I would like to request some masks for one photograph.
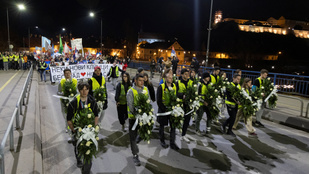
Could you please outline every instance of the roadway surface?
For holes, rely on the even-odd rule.
[[[158,130],[154,128],[150,144],[143,142],[139,143],[139,155],[143,166],[135,167],[132,158],[128,132],[122,132],[117,116],[116,105],[114,99],[114,91],[110,83],[108,83],[108,108],[102,121],[102,128],[100,132],[99,151],[97,158],[93,159],[92,173],[170,173],[248,173],[309,173],[309,163],[308,159],[309,145],[309,140],[308,133],[303,131],[284,126],[270,121],[264,120],[265,128],[257,128],[258,138],[249,138],[243,123],[240,123],[240,128],[234,133],[238,136],[235,138],[222,134],[219,127],[213,125],[210,136],[200,137],[194,134],[194,125],[191,120],[191,125],[188,130],[188,136],[192,140],[190,144],[180,141],[180,136],[177,132],[176,141],[177,145],[181,148],[178,152],[169,148],[163,149],[160,145],[159,141]],[[33,155],[25,153],[19,154],[24,149],[34,149],[31,147],[32,139],[40,139],[39,144],[34,144],[40,148],[34,148],[36,153],[40,153],[42,158],[42,164],[33,164],[41,167],[42,173],[81,173],[80,169],[76,167],[76,161],[72,144],[67,143],[68,135],[65,131],[65,122],[61,112],[59,99],[53,97],[57,90],[57,85],[51,85],[50,82],[39,82],[38,78],[38,74],[34,72],[28,107],[26,117],[23,121],[24,125],[24,134],[15,134],[16,140],[20,140],[18,143],[16,152],[7,152],[6,163],[6,169],[7,173],[30,173],[25,171],[32,170],[26,165],[31,163],[33,156],[36,156],[35,162],[40,156]],[[39,128],[34,128],[35,132],[27,134],[26,129],[30,127],[36,127],[32,124],[28,124],[31,115],[37,115],[39,122]],[[167,144],[169,137],[168,130],[166,127],[165,134]],[[205,121],[201,121],[201,128],[205,130]],[[291,104],[282,105],[278,101],[278,108]],[[26,141],[31,140],[30,144],[25,144],[21,141]],[[156,112],[158,107],[153,102],[153,106]],[[37,171],[31,171],[34,173],[41,173]],[[0,94],[3,95],[5,88]],[[274,111],[279,112],[281,108]],[[16,86],[20,86],[21,91],[22,84]],[[296,105],[295,112],[297,112]],[[227,113],[224,114],[228,117]]]

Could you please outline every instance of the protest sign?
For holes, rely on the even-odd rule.
[[[95,67],[98,66],[101,68],[102,75],[105,77],[108,75],[110,68],[114,65],[112,64],[77,64],[73,65],[63,66],[50,67],[50,71],[52,79],[50,80],[53,82],[60,82],[61,79],[65,77],[64,76],[63,70],[68,68],[69,69],[71,70],[72,74],[72,78],[81,79],[88,79],[92,77],[94,70]],[[120,65],[117,66],[121,69],[122,69],[122,66]]]

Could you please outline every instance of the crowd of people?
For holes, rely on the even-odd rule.
[[[0,52],[0,70],[8,71],[9,70],[26,70],[30,68],[31,64],[31,62],[35,60],[33,54],[18,52]]]
[[[222,116],[226,107],[229,118],[220,122],[218,120],[225,116],[214,119],[209,110],[210,103],[207,103],[205,98],[208,86],[218,83],[219,78],[226,79],[226,72],[220,71],[220,67],[215,67],[211,73],[205,72],[199,76],[198,71],[198,66],[197,59],[193,61],[191,69],[182,69],[179,77],[175,76],[175,69],[170,66],[165,66],[164,72],[156,93],[153,85],[149,80],[148,75],[143,68],[138,68],[137,72],[131,81],[130,74],[119,68],[115,59],[109,71],[108,78],[113,78],[112,82],[115,93],[115,100],[117,108],[118,119],[123,132],[127,131],[125,122],[129,118],[129,132],[131,148],[134,163],[137,167],[141,165],[138,154],[139,153],[138,144],[141,140],[138,131],[138,126],[135,130],[131,128],[136,126],[136,105],[137,96],[141,94],[145,95],[152,101],[158,105],[158,109],[157,113],[164,113],[168,110],[165,105],[165,91],[174,89],[177,96],[183,103],[182,107],[185,113],[188,112],[185,96],[187,88],[192,87],[197,81],[198,94],[202,99],[194,121],[196,135],[201,136],[209,134],[214,123],[221,125],[222,133],[235,137],[234,131],[237,127],[239,121],[243,116],[240,103],[233,96],[232,91],[226,90],[223,99],[225,103],[220,109]],[[108,99],[106,90],[106,98],[101,109],[96,102],[94,95],[94,91],[99,88],[106,88],[106,80],[102,75],[100,67],[96,66],[94,69],[93,77],[86,82],[81,82],[77,84],[77,80],[71,77],[71,69],[64,70],[65,77],[59,85],[59,93],[63,92],[63,86],[65,81],[73,81],[77,88],[80,94],[71,101],[68,106],[62,105],[62,108],[67,107],[67,113],[62,112],[73,135],[77,132],[74,127],[75,123],[74,119],[79,110],[91,102],[91,109],[96,117],[93,121],[95,126],[100,124],[105,112],[102,112],[108,108]],[[159,124],[160,143],[163,149],[169,147],[175,150],[179,150],[178,146],[175,142],[176,137],[175,128],[171,123],[171,114],[163,117],[157,115],[157,121]],[[256,79],[252,85],[251,79],[247,78],[241,79],[241,70],[237,70],[234,74],[230,83],[240,89],[244,88],[248,94],[257,89],[263,87],[263,82],[267,77],[268,71],[264,69],[260,73],[260,77]],[[261,127],[265,127],[261,122],[261,117],[264,105],[256,114],[256,121],[252,122],[252,116],[245,121],[246,128],[248,132],[248,136],[253,137],[257,136],[255,129],[252,125]],[[192,140],[187,136],[187,131],[192,117],[185,114],[181,132],[180,140],[188,143]],[[77,152],[75,150],[78,167],[82,167],[83,173],[89,173],[91,168],[91,163],[83,164]],[[165,142],[164,129],[169,123],[170,129],[170,141],[169,145]],[[204,131],[201,130],[200,123],[205,112],[207,119]],[[73,145],[76,146],[76,140],[73,139]],[[117,84],[118,77],[122,78]],[[99,114],[100,109],[104,110]],[[177,77],[176,81],[174,77]]]

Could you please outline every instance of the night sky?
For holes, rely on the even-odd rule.
[[[200,31],[204,30],[208,27],[210,0],[112,0],[55,0],[51,1],[47,0],[29,0],[23,1],[26,6],[27,10],[20,13],[14,4],[22,1],[6,0],[0,1],[1,28],[6,27],[6,7],[9,7],[10,23],[11,30],[18,32],[21,35],[27,36],[27,28],[31,26],[31,31],[50,37],[60,34],[63,27],[66,28],[66,32],[71,32],[74,37],[88,37],[92,35],[96,37],[100,37],[100,18],[102,18],[103,24],[103,37],[112,37],[116,39],[135,36],[142,26],[144,32],[149,32],[162,33],[168,38],[172,38],[176,37],[182,40],[190,42],[200,37]],[[223,10],[223,18],[227,17],[249,19],[266,20],[270,17],[274,17],[277,19],[281,16],[291,19],[302,20],[309,20],[309,0],[214,0],[214,7],[213,12],[219,10]],[[96,18],[89,18],[89,11],[96,12]],[[39,27],[39,30],[35,29],[35,25]]]

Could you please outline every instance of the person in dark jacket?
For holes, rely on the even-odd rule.
[[[173,74],[176,74],[177,70],[178,62],[179,64],[179,59],[178,58],[174,56],[172,62],[172,66]]]
[[[156,67],[156,63],[154,59],[152,59],[150,64],[151,74],[152,79],[154,76],[154,72]]]
[[[199,67],[199,63],[196,58],[197,57],[193,57],[190,67],[192,70],[193,68],[198,75],[198,71],[200,66]]]
[[[125,132],[126,132],[125,127],[125,122],[128,117],[127,105],[127,101],[126,96],[127,92],[132,86],[132,84],[130,82],[130,77],[129,73],[125,72],[126,73],[122,73],[122,81],[118,83],[117,87],[116,88],[115,99],[117,107],[118,117],[118,119],[120,123],[122,126],[122,131]]]
[[[122,71],[117,65],[115,60],[113,63],[113,66],[111,67],[107,76],[110,78],[112,78],[112,83],[114,91],[115,90],[118,77],[119,77],[119,71],[123,72]]]
[[[167,148],[169,146],[165,143],[164,130],[164,126],[168,125],[168,121],[169,122],[171,126],[170,135],[170,147],[175,150],[179,150],[179,148],[175,143],[175,127],[172,126],[171,120],[171,116],[169,115],[165,116],[159,116],[158,115],[157,120],[160,124],[159,132],[161,145],[163,148]],[[173,82],[173,78],[170,74],[166,76],[166,79],[165,83],[160,85],[157,89],[157,97],[158,113],[163,113],[168,112],[163,100],[165,98],[164,95],[165,95],[164,91],[169,91],[170,89],[168,88],[173,88],[175,91],[176,94],[176,86]]]
[[[144,73],[144,80],[145,78],[144,82],[144,86],[146,86],[148,88],[150,97],[153,102],[157,101],[156,100],[155,97],[155,93],[153,85],[149,80],[148,75],[147,73]]]
[[[85,106],[89,106],[93,113],[95,117],[93,121],[94,125],[94,126],[98,125],[98,109],[97,104],[94,98],[89,95],[88,96],[89,88],[89,84],[85,83],[86,82],[82,82],[78,84],[78,89],[80,93],[81,94],[77,96],[69,103],[68,107],[67,118],[67,122],[71,131],[73,135],[76,135],[76,129],[75,131],[76,125],[75,114],[78,114],[80,110],[86,108]],[[81,156],[78,156],[78,152],[76,147],[77,143],[77,139],[75,137],[72,143],[74,146],[74,150],[77,161],[77,165],[80,169],[82,166],[82,174],[86,174],[90,173],[92,163],[90,160],[90,163],[86,162],[85,161],[84,165],[81,159]]]

